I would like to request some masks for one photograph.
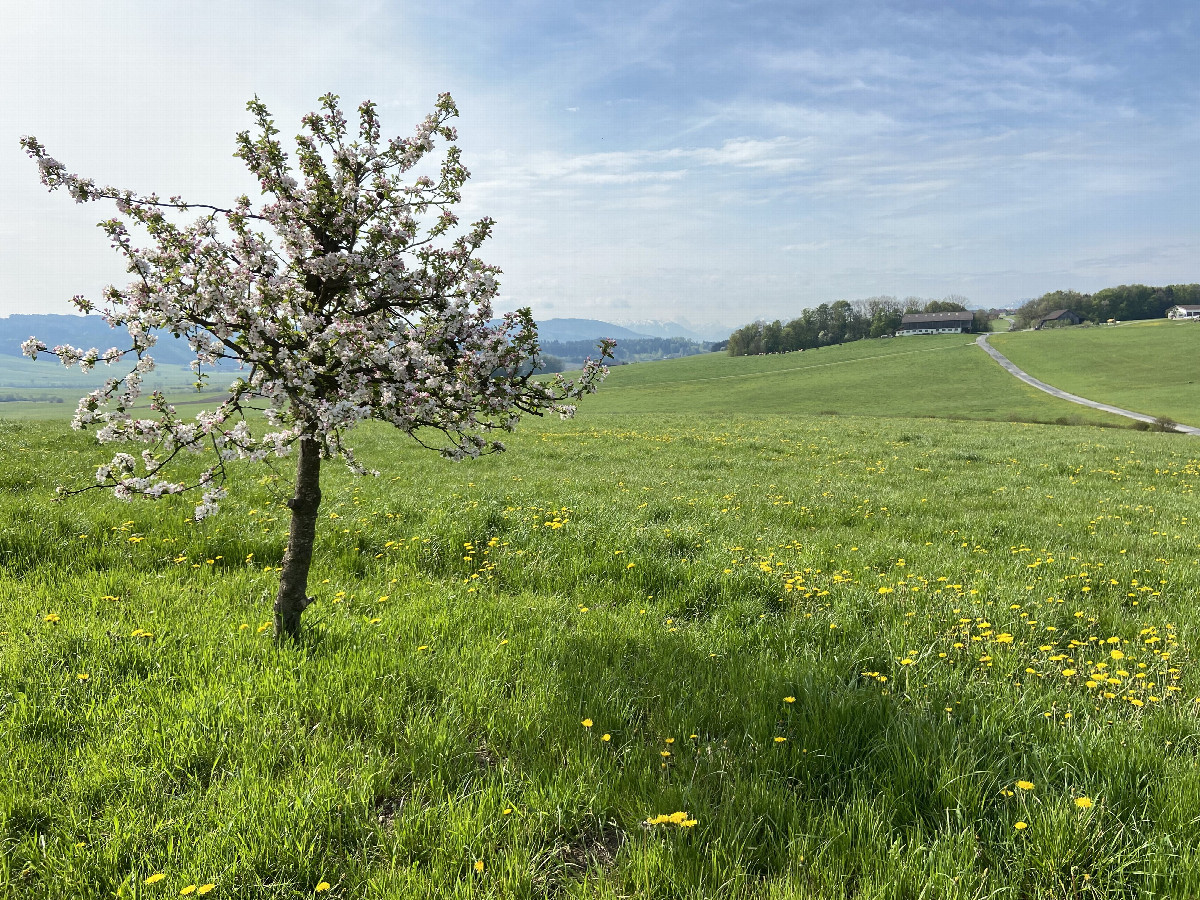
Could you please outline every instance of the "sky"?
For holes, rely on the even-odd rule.
[[[954,3],[925,0],[748,0],[429,2],[210,0],[204,4],[0,0],[0,314],[71,312],[75,293],[98,299],[104,284],[128,281],[122,262],[95,224],[114,210],[46,191],[17,141],[33,133],[71,170],[108,184],[221,205],[258,188],[233,154],[235,133],[252,126],[245,101],[260,96],[287,138],[329,90],[350,110],[365,98],[378,102],[385,135],[408,135],[444,90],[457,100],[459,143],[473,177],[464,192],[462,219],[490,215],[498,225],[480,257],[502,268],[499,310],[531,305],[537,318],[585,317],[620,323],[656,320],[731,329],[758,318],[786,320],[821,302],[881,295],[964,296],[975,306],[1012,306],[1051,290],[1200,281],[1200,92],[1194,49],[1200,45],[1200,7],[1191,0],[974,0]]]

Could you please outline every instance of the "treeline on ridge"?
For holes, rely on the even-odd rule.
[[[885,295],[852,301],[840,300],[804,310],[799,317],[786,323],[776,320],[769,323],[761,320],[744,326],[731,334],[726,348],[729,355],[736,356],[797,351],[893,334],[900,326],[902,318],[906,313],[924,313],[966,311],[965,297],[952,295],[940,300],[909,297],[902,301]],[[988,313],[979,309],[974,314],[974,331],[988,331]]]
[[[1121,321],[1162,318],[1171,307],[1177,305],[1200,305],[1200,284],[1187,284],[1158,287],[1135,284],[1102,289],[1091,295],[1069,290],[1052,291],[1027,302],[1014,312],[1014,328],[1030,328],[1048,313],[1062,309],[1072,310],[1082,318],[1094,322],[1105,322],[1110,319]]]

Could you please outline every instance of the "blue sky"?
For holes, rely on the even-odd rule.
[[[190,6],[121,0],[100,4],[49,0],[24,13],[7,3],[0,14],[0,312],[67,312],[69,298],[126,277],[94,223],[110,212],[44,192],[16,140],[34,133],[69,167],[103,182],[218,203],[255,188],[231,156],[234,134],[250,124],[243,104],[257,92],[289,135],[320,94],[332,89],[351,108],[365,97],[378,101],[388,133],[408,133],[444,89],[458,100],[460,143],[474,176],[465,194],[465,216],[491,215],[499,224],[483,258],[504,268],[501,307],[531,305],[540,318],[579,316],[622,322],[655,319],[736,326],[756,318],[791,318],[807,305],[879,294],[968,297],[974,304],[1004,306],[1056,289],[1200,281],[1200,86],[1195,51],[1200,44],[1200,18],[1193,3],[1026,0],[956,2],[489,2],[213,2]]]

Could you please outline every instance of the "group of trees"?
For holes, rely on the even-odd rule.
[[[1025,303],[1014,314],[1014,328],[1029,328],[1050,312],[1061,309],[1070,309],[1085,319],[1096,322],[1160,318],[1174,305],[1200,305],[1200,284],[1173,285],[1155,287],[1137,284],[1106,288],[1093,294],[1070,291],[1053,291]]]
[[[745,326],[731,334],[727,347],[728,355],[735,356],[803,350],[868,338],[876,338],[892,334],[898,329],[905,314],[962,311],[966,310],[965,297],[954,295],[936,301],[911,296],[902,301],[887,295],[852,301],[841,300],[804,310],[799,317],[786,323],[776,320],[772,322],[758,321]],[[974,331],[988,330],[987,312],[975,311]]]

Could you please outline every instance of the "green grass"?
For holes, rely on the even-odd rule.
[[[971,336],[956,335],[867,340],[809,351],[775,355],[730,358],[722,353],[614,368],[602,391],[588,407],[590,412],[671,414],[684,411],[701,416],[723,416],[731,414],[831,414],[861,416],[957,418],[1126,425],[1126,420],[1050,397],[1010,376],[975,345]]]
[[[672,416],[588,414],[575,423],[528,422],[505,454],[454,466],[377,427],[354,442],[381,478],[358,480],[329,465],[304,645],[278,649],[264,629],[286,532],[287,470],[240,469],[222,515],[193,526],[179,502],[121,504],[97,493],[53,503],[50,488],[107,458],[108,451],[56,423],[0,422],[0,896],[173,898],[189,885],[216,885],[209,897],[314,897],[411,897],[883,898],[1176,897],[1200,893],[1197,642],[1200,541],[1195,515],[1200,445],[1184,436],[1004,423],[806,416]],[[616,372],[608,409],[652,393],[665,366],[641,365]],[[740,363],[749,383],[761,365],[821,360],[824,352]],[[696,825],[643,824],[682,810]],[[682,378],[677,410],[699,398]]]
[[[1165,416],[1185,424],[1200,426],[1200,381],[1196,362],[1200,349],[1200,329],[1195,323],[1154,320],[1116,326],[1062,328],[1019,332],[994,336],[990,342],[1029,374],[1073,394],[1155,416]]]

